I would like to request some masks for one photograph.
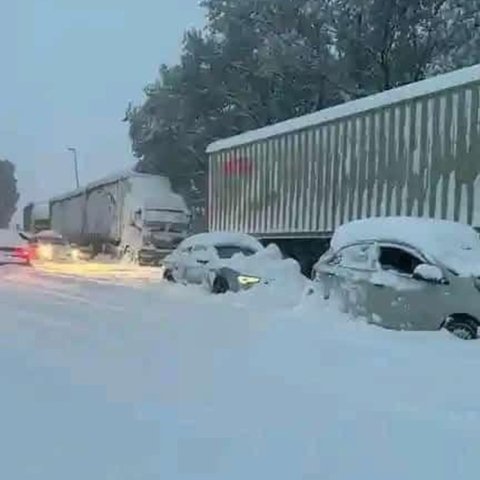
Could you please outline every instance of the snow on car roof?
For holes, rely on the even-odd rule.
[[[467,225],[449,221],[412,217],[376,217],[354,221],[340,226],[335,232],[330,245],[335,250],[356,242],[374,240],[393,240],[402,242],[421,249],[431,250],[433,244],[440,242],[471,243],[478,243],[479,239],[474,229]]]
[[[232,245],[236,245],[244,248],[248,248],[256,251],[263,248],[259,241],[247,234],[228,232],[210,232],[208,233],[204,233],[193,235],[182,242],[182,247],[187,247],[198,244],[206,246]]]
[[[18,231],[7,229],[0,229],[0,247],[4,247],[13,248],[25,244],[26,240],[22,239]]]
[[[335,232],[331,242],[331,248],[335,251],[353,243],[375,240],[380,241],[392,241],[404,243],[416,248],[435,258],[461,275],[480,275],[480,238],[477,232],[470,226],[452,221],[411,217],[376,217],[351,222],[340,226]]]
[[[55,231],[51,230],[44,230],[39,232],[34,235],[35,238],[56,238],[61,239],[63,238],[61,234]]]

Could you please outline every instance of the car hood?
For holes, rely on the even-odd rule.
[[[230,268],[244,275],[255,276],[267,281],[272,281],[283,280],[300,275],[300,265],[292,258],[283,258],[278,246],[271,244],[253,255],[249,256],[238,254],[229,259],[219,259],[212,262],[212,268]]]

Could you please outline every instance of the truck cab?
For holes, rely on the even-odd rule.
[[[190,227],[191,216],[185,206],[181,205],[167,207],[145,203],[133,209],[130,214],[130,220],[125,227],[123,253],[127,258],[143,265],[156,265],[182,241],[187,237]]]

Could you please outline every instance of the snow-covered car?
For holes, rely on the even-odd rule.
[[[467,225],[447,221],[406,217],[380,217],[355,221],[339,227],[332,238],[331,247],[314,266],[312,274],[325,298],[336,298],[343,310],[383,327],[400,330],[438,330],[444,328],[460,338],[467,339],[476,338],[480,320],[480,239],[478,233]]]
[[[193,284],[204,284],[212,293],[224,293],[228,291],[238,292],[260,284],[267,284],[277,281],[285,272],[285,268],[291,267],[289,260],[283,260],[280,252],[276,246],[272,245],[266,248],[256,239],[246,234],[223,232],[211,232],[192,236],[183,241],[174,252],[164,259],[164,278],[170,281]],[[300,268],[295,263],[295,268]]]
[[[42,261],[75,261],[79,259],[79,251],[71,246],[65,238],[60,234],[52,230],[46,230],[37,233],[29,238],[32,246],[34,259]]]
[[[11,264],[30,265],[31,259],[31,250],[25,236],[24,236],[17,231],[6,229],[0,229],[0,265]]]

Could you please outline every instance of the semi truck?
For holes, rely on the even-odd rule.
[[[116,254],[142,264],[157,264],[188,235],[190,219],[189,211],[182,197],[172,191],[169,179],[163,176],[138,173],[133,171],[126,171],[91,183],[74,191],[51,199],[49,203],[50,207],[51,228],[79,247],[89,247],[94,255],[102,252]]]
[[[23,230],[27,233],[34,234],[44,230],[48,230],[50,226],[49,202],[39,202],[35,203],[31,202],[24,207],[23,212]]]
[[[308,273],[312,264],[327,247],[333,231],[340,224],[363,217],[399,215],[448,219],[480,227],[480,64],[411,84],[215,142],[208,147],[209,165],[208,230],[226,230],[250,233],[265,242],[276,242],[285,254],[298,259],[304,272]]]

